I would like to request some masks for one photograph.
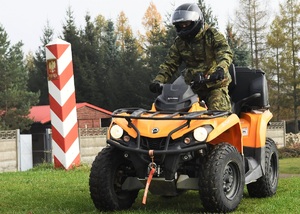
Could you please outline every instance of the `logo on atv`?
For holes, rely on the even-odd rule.
[[[159,129],[157,128],[153,128],[152,130],[152,134],[155,134],[159,132]]]
[[[179,99],[179,97],[167,97],[167,100],[171,102],[177,102]]]

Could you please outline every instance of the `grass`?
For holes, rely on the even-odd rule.
[[[299,167],[300,162],[300,158],[287,158],[283,159],[280,159],[280,169],[279,167],[280,173],[287,174],[300,174],[300,165]]]
[[[22,213],[26,214],[41,213],[68,213],[72,214],[81,213],[102,213],[95,209],[89,194],[88,180],[90,167],[83,166],[67,171],[60,169],[56,169],[46,164],[25,172],[5,173],[0,174],[0,213],[6,214],[15,214]],[[290,178],[279,179],[279,184],[277,193],[274,197],[260,199],[254,198],[250,198],[246,190],[242,201],[235,213],[298,213],[300,209],[300,177],[288,177]],[[172,198],[165,198],[148,194],[147,205],[142,205],[142,190],[136,201],[130,210],[118,212],[116,213],[124,213],[128,214],[133,213],[162,213],[199,213],[204,212],[197,191],[190,191],[180,196]],[[297,168],[300,158],[294,158],[290,159],[280,159],[280,173],[284,173],[295,174],[299,173],[299,167]]]

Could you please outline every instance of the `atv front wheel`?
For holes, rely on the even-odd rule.
[[[229,212],[235,210],[239,204],[243,196],[243,191],[245,183],[245,177],[242,157],[235,147],[227,143],[222,143],[216,146],[209,155],[206,162],[203,166],[200,173],[199,186],[199,192],[202,203],[204,207],[207,211],[214,212]]]
[[[118,150],[111,147],[106,147],[97,155],[92,165],[90,175],[89,182],[90,190],[90,194],[94,204],[97,209],[105,211],[109,211],[127,209],[131,207],[135,200],[138,194],[139,190],[132,191],[128,191],[122,190],[122,185],[127,177],[135,176],[134,169],[131,163],[123,157],[122,153]]]
[[[278,165],[279,167],[278,158],[278,153],[275,142],[270,138],[266,138],[265,155],[265,174],[256,181],[256,182],[248,184],[247,187],[248,192],[251,197],[257,197],[259,198],[264,197],[268,197],[273,195],[276,193],[278,184]]]

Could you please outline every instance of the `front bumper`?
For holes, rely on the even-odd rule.
[[[206,143],[200,143],[202,144],[198,144],[185,148],[167,148],[163,150],[153,150],[151,151],[153,155],[173,155],[185,153],[199,150],[208,148]],[[107,142],[109,145],[114,146],[123,151],[133,152],[136,153],[148,155],[150,150],[147,150],[142,148],[136,147],[136,148],[125,146],[114,140],[108,139]]]

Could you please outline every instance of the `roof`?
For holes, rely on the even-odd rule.
[[[29,118],[31,118],[34,122],[38,122],[43,124],[47,123],[51,121],[50,112],[50,105],[43,105],[41,106],[32,106],[32,108],[30,110]],[[113,113],[109,111],[98,107],[88,103],[84,102],[85,103],[77,103],[76,106],[77,110],[83,107],[88,107],[93,109],[104,113],[110,115]]]

